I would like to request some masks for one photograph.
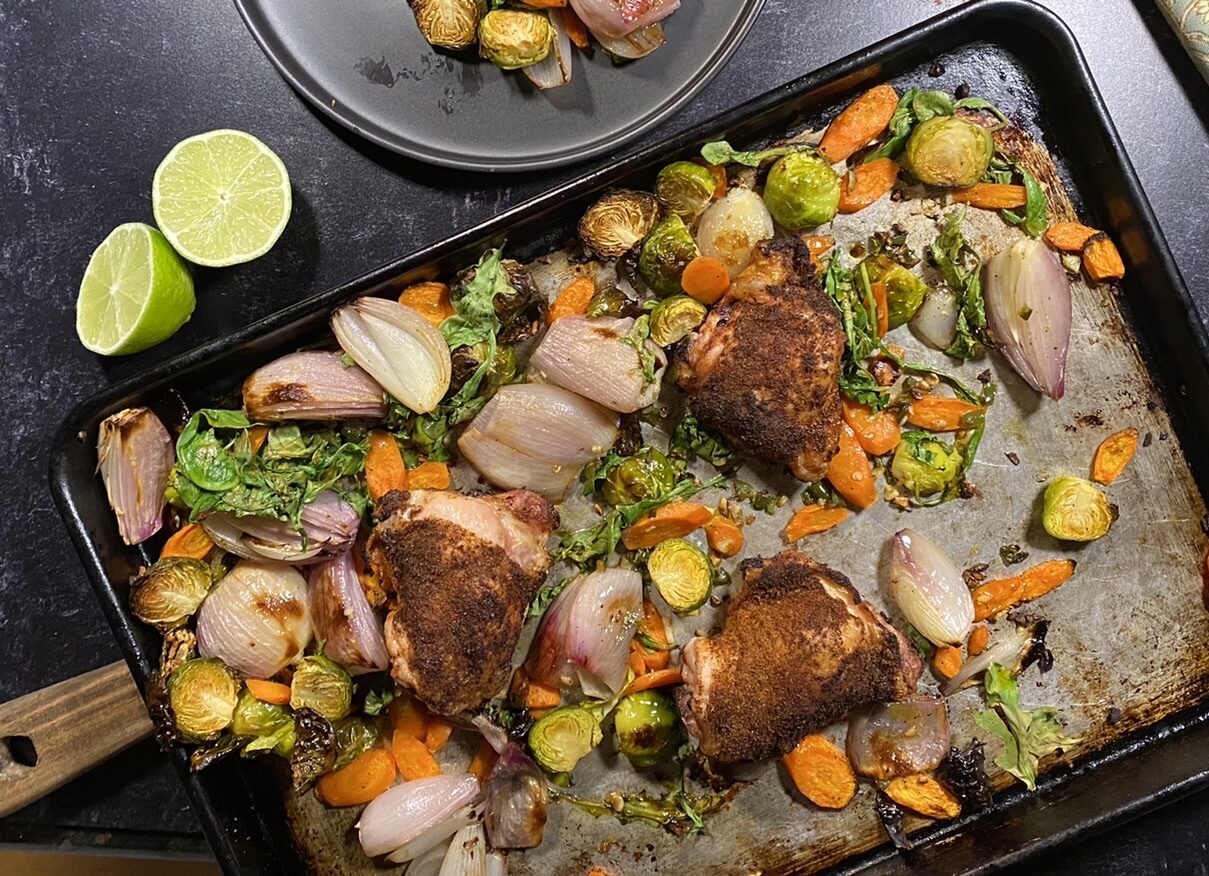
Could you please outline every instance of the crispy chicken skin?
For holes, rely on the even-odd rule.
[[[703,754],[718,764],[760,760],[786,753],[804,736],[821,730],[864,704],[902,699],[914,691],[923,669],[919,653],[880,613],[864,602],[846,577],[795,551],[785,551],[770,559],[756,559],[743,562],[744,586],[732,603],[720,634],[691,640],[683,650],[685,686],[681,692],[681,711]]]
[[[736,448],[769,461],[787,464],[797,479],[810,482],[820,480],[838,447],[842,407],[838,385],[845,338],[836,308],[815,277],[805,245],[797,239],[780,239],[759,244],[751,264],[738,275],[723,301],[713,308],[702,327],[692,335],[677,356],[677,382],[689,395],[688,407],[706,429],[721,434]]]
[[[377,505],[378,523],[366,543],[368,558],[386,590],[394,594],[384,629],[394,679],[410,689],[431,709],[447,716],[477,706],[498,692],[508,680],[512,657],[528,607],[544,579],[550,561],[544,545],[558,523],[558,514],[548,502],[525,489],[484,497],[469,497],[450,491],[389,492]]]

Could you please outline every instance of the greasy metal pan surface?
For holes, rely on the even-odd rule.
[[[1209,410],[1191,401],[1209,396],[1209,347],[1202,326],[1191,321],[1190,300],[1072,36],[1053,15],[1023,0],[987,0],[958,9],[773,91],[750,104],[664,143],[653,145],[460,234],[253,325],[237,336],[200,348],[89,401],[66,420],[51,456],[52,488],[92,582],[135,674],[142,682],[159,657],[156,636],[132,620],[125,609],[127,578],[145,557],[121,545],[95,474],[95,435],[101,418],[127,405],[149,404],[170,421],[180,410],[175,391],[192,403],[234,399],[240,378],[258,364],[325,334],[329,307],[356,295],[389,291],[411,280],[459,266],[508,235],[510,253],[527,260],[555,248],[570,237],[576,217],[599,191],[617,184],[647,185],[656,167],[722,134],[737,142],[768,140],[809,124],[869,82],[887,80],[917,84],[944,66],[935,86],[949,88],[962,81],[1031,125],[1058,159],[1059,171],[1081,211],[1120,242],[1129,270],[1118,304],[1126,319],[1117,340],[1135,337],[1154,385],[1137,387],[1158,418],[1170,417],[1170,455],[1192,492],[1203,493],[1208,469],[1197,436],[1209,430]],[[894,872],[923,867],[945,872],[975,872],[1018,859],[1081,831],[1100,829],[1127,815],[1209,783],[1209,729],[1199,676],[1173,688],[1155,711],[1132,710],[1117,736],[1098,738],[1099,749],[1068,772],[1050,773],[1035,796],[1009,791],[989,811],[925,832],[923,839],[945,837],[903,857],[883,847],[849,859],[870,843],[812,849],[779,847],[755,850],[751,868],[771,872],[799,872],[840,861],[846,872]],[[270,775],[255,765],[221,763],[202,774],[184,776],[220,862],[230,872],[291,872],[299,867]],[[1154,565],[1188,563],[1178,573],[1193,575],[1198,556],[1155,558]],[[1134,574],[1150,568],[1151,557],[1131,556]],[[1204,625],[1197,600],[1186,599],[1197,610],[1184,621]],[[698,858],[693,869],[710,873],[710,860]],[[1089,434],[1060,440],[1094,442]]]
[[[461,170],[526,171],[576,163],[609,152],[662,122],[700,91],[740,45],[764,0],[696,0],[664,21],[667,43],[646,60],[618,67],[598,48],[591,56],[575,49],[571,83],[559,88],[539,92],[520,72],[504,72],[470,52],[450,52],[433,48],[422,38],[406,3],[365,0],[320,3],[315,0],[235,0],[253,36],[280,72],[316,109],[368,140],[412,158]]]

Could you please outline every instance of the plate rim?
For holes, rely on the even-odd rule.
[[[294,91],[316,110],[354,134],[396,154],[429,164],[456,170],[490,173],[526,172],[579,165],[603,155],[620,153],[625,145],[669,119],[702,90],[725,66],[745,40],[764,5],[766,0],[745,0],[738,19],[725,38],[695,71],[686,84],[671,97],[646,114],[626,124],[618,131],[602,136],[596,144],[585,148],[569,148],[539,158],[495,159],[462,156],[450,151],[435,150],[404,138],[380,133],[377,125],[370,127],[361,113],[349,111],[329,96],[325,99],[320,81],[301,72],[299,60],[289,52],[278,51],[276,34],[263,19],[262,0],[232,0],[242,20],[259,48]]]

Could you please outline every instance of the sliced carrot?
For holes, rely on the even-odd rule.
[[[388,707],[388,718],[396,736],[402,734],[409,735],[417,739],[425,739],[429,717],[428,711],[421,703],[408,693],[401,693],[392,700]]]
[[[889,158],[881,158],[852,167],[841,179],[841,192],[837,211],[842,214],[849,214],[857,212],[873,204],[892,190],[896,181],[899,169],[897,164]]]
[[[744,543],[744,535],[742,527],[726,517],[716,515],[705,525],[704,529],[709,546],[714,552],[723,557],[729,557],[734,556],[742,550]]]
[[[861,510],[874,504],[877,499],[877,491],[869,458],[861,447],[851,427],[846,423],[841,423],[839,449],[829,462],[826,475],[833,488],[846,500]]]
[[[1104,233],[1098,233],[1088,240],[1083,249],[1083,267],[1090,279],[1097,283],[1124,278],[1125,269],[1121,256],[1114,243]]]
[[[569,0],[522,0],[524,6],[537,9],[561,8],[567,6]]]
[[[724,166],[711,164],[702,159],[697,162],[701,164],[713,175],[715,182],[715,189],[713,195],[714,199],[720,199],[726,195],[728,188],[728,177]]]
[[[494,767],[498,755],[494,748],[484,739],[480,744],[473,757],[468,767],[468,771],[477,778],[480,784],[484,783]]]
[[[267,439],[269,431],[269,427],[262,425],[254,425],[248,431],[251,452],[257,454]]]
[[[1138,431],[1132,427],[1109,436],[1098,447],[1093,458],[1092,479],[1104,485],[1110,484],[1118,478],[1134,455],[1136,451],[1138,440]]]
[[[628,666],[635,676],[639,676],[645,674],[648,670],[642,652],[642,645],[635,640],[631,644],[631,649],[628,658]]]
[[[670,668],[649,672],[636,678],[623,690],[623,695],[682,683],[683,679],[680,668]]]
[[[862,449],[871,456],[881,456],[895,450],[901,438],[901,431],[896,414],[889,410],[875,412],[868,406],[844,397],[842,400],[844,420],[852,429]]]
[[[665,649],[670,643],[665,619],[651,600],[643,599],[643,615],[639,622],[637,630]],[[667,669],[671,657],[667,650],[650,649],[636,639],[634,643],[643,662],[642,670],[636,670],[636,674],[644,674],[649,671]]]
[[[440,775],[441,771],[435,759],[423,741],[405,732],[395,732],[392,737],[391,751],[400,775],[407,781]]]
[[[393,784],[396,774],[396,763],[390,752],[377,748],[363,752],[342,768],[322,775],[316,782],[316,794],[323,803],[330,807],[345,807],[367,803],[386,791]]]
[[[981,407],[956,398],[941,396],[926,396],[910,403],[907,418],[908,423],[922,429],[935,432],[957,431],[963,428],[962,419],[968,414],[986,410]]]
[[[887,796],[900,805],[932,819],[945,820],[956,818],[961,813],[961,803],[951,790],[934,777],[926,774],[895,777],[883,789]]]
[[[204,559],[214,547],[214,543],[201,525],[196,523],[186,523],[183,527],[171,536],[165,543],[160,555],[161,559],[172,557],[181,557],[199,559]]]
[[[257,699],[263,702],[274,705],[287,705],[291,698],[291,689],[289,685],[267,680],[248,678],[245,682],[251,694]]]
[[[531,710],[557,708],[561,703],[561,693],[557,688],[547,685],[533,679],[529,679],[524,700],[525,707]]]
[[[975,608],[975,621],[981,621],[1007,610],[1022,602],[1037,598],[1065,583],[1074,573],[1077,564],[1071,560],[1048,560],[1030,568],[1015,576],[987,581],[974,590],[972,594]]]
[[[622,532],[622,540],[627,550],[634,550],[653,547],[668,539],[686,536],[710,521],[714,515],[709,509],[699,504],[690,502],[672,502],[658,508],[646,516],[637,521]]]
[[[887,128],[898,103],[898,96],[893,87],[882,83],[861,95],[840,113],[828,126],[818,148],[831,164],[844,160],[879,136]]]
[[[435,714],[430,716],[427,724],[424,741],[426,748],[434,754],[440,751],[447,743],[453,732],[453,725],[448,718]]]
[[[574,315],[581,315],[586,313],[589,304],[596,290],[594,280],[590,277],[580,276],[569,283],[560,293],[550,306],[548,313],[548,322],[552,323],[561,318]]]
[[[572,44],[581,49],[587,49],[590,45],[590,38],[588,29],[572,8],[568,4],[563,11],[563,25],[568,37]]]
[[[967,644],[967,649],[969,656],[974,657],[979,655],[985,651],[989,641],[989,630],[987,626],[983,625],[979,625],[974,628],[969,637]]]
[[[835,246],[835,240],[833,236],[819,235],[802,235],[801,239],[806,245],[810,255],[810,262],[817,272],[823,269],[821,256]]]
[[[992,183],[978,183],[968,187],[956,189],[951,193],[953,202],[967,204],[974,207],[993,210],[1018,208],[1027,205],[1027,191],[1023,185]]]
[[[681,276],[681,285],[685,293],[703,304],[712,305],[723,297],[730,285],[729,274],[724,264],[717,258],[706,256],[697,256],[688,263]]]
[[[856,791],[856,779],[848,758],[838,746],[822,735],[812,734],[803,738],[792,751],[782,757],[782,762],[798,791],[811,802],[823,809],[842,809],[850,802]]]
[[[809,535],[817,534],[835,527],[845,520],[849,513],[846,508],[825,506],[816,504],[812,504],[804,507],[794,514],[787,525],[784,532],[786,540],[791,544]]]
[[[371,498],[375,502],[392,490],[408,490],[408,473],[396,440],[390,433],[382,430],[374,430],[369,433],[369,447],[365,463],[365,475],[367,487]]]
[[[1049,227],[1044,234],[1044,239],[1054,248],[1063,252],[1080,252],[1091,237],[1098,233],[1097,230],[1077,222],[1059,222]]]
[[[876,329],[879,338],[884,336],[889,330],[889,318],[887,288],[884,282],[876,281],[869,285],[875,302]]]
[[[407,472],[407,489],[425,489],[442,490],[449,489],[451,482],[451,476],[449,468],[445,462],[428,460]]]
[[[443,283],[430,281],[414,284],[405,288],[399,297],[399,303],[414,309],[428,322],[439,327],[442,322],[454,315],[455,311],[451,302],[449,287]]]
[[[961,650],[953,646],[943,646],[935,649],[933,656],[933,665],[939,674],[947,679],[955,676],[960,670],[962,663]]]

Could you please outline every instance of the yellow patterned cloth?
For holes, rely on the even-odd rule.
[[[1205,78],[1209,81],[1209,0],[1157,0],[1158,5],[1174,28],[1182,43]]]

